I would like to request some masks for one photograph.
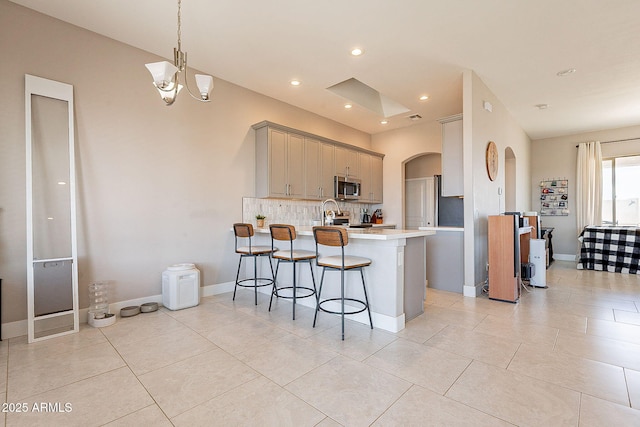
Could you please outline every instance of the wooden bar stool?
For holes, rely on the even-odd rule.
[[[348,235],[346,229],[342,227],[321,226],[312,228],[316,245],[316,265],[323,267],[322,275],[318,295],[318,302],[314,319],[313,328],[315,326],[319,310],[329,313],[341,315],[342,325],[342,340],[344,340],[344,316],[347,315],[360,313],[367,310],[371,328],[373,330],[371,315],[363,271],[363,268],[371,264],[371,259],[355,256],[345,255],[345,246],[348,245]],[[322,300],[321,297],[325,272],[327,269],[341,272],[341,296],[338,298],[330,298]],[[354,298],[345,298],[345,271],[360,271],[364,295],[364,301]],[[321,257],[318,253],[318,245],[341,247],[341,255],[334,255]],[[324,308],[323,304],[327,303],[332,301],[340,301],[341,305],[341,311],[334,311]],[[351,301],[363,306],[361,309],[354,308],[352,311],[345,311],[345,301]]]
[[[246,223],[237,223],[233,225],[235,237],[235,250],[240,256],[234,289],[233,300],[235,300],[236,292],[238,286],[245,287],[253,287],[255,295],[255,305],[257,305],[257,291],[258,287],[268,286],[274,284],[274,275],[270,256],[274,250],[278,249],[271,246],[260,246],[252,245],[252,238],[254,235],[254,230],[252,224]],[[252,257],[254,260],[254,272],[253,277],[239,280],[239,275],[242,263],[242,260],[246,257]],[[257,275],[257,263],[259,257],[266,257],[269,263],[269,267],[271,272],[271,278],[259,278]],[[240,238],[243,241],[248,241],[248,246],[238,246]],[[249,281],[254,282],[251,284],[244,283]]]
[[[294,226],[283,224],[271,224],[270,229],[273,249],[272,258],[278,260],[275,273],[273,286],[270,301],[269,310],[270,312],[274,295],[278,298],[287,298],[293,300],[293,320],[295,320],[295,311],[297,298],[306,298],[316,295],[317,301],[317,294],[312,264],[312,260],[316,258],[316,254],[312,251],[302,250],[295,250],[293,246],[293,242],[296,238],[296,231]],[[293,286],[277,287],[277,279],[280,262],[285,262],[292,263],[293,271]],[[313,288],[301,286],[297,286],[296,266],[298,262],[307,262],[309,265]],[[289,250],[278,250],[273,247],[276,240],[289,242]],[[292,295],[281,295],[280,292],[285,289],[292,289]],[[298,290],[303,290],[303,294],[298,296]]]

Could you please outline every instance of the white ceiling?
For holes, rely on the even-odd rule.
[[[640,124],[640,1],[636,0],[241,0],[184,0],[182,7],[182,48],[189,53],[189,65],[215,76],[372,134],[417,123],[407,117],[419,113],[423,122],[462,112],[462,70],[473,69],[533,139]],[[177,0],[13,0],[14,2],[169,59],[177,40]],[[409,108],[410,112],[391,117],[388,125],[380,125],[380,116],[357,105],[349,111],[344,109],[345,100],[325,89],[352,77],[376,89],[383,95]],[[360,57],[351,57],[350,50],[358,45],[366,52]],[[557,71],[576,68],[575,74],[558,78]],[[303,83],[296,88],[288,83],[294,77]],[[424,103],[417,98],[424,93],[431,98]],[[548,104],[546,111],[535,108],[535,104]]]

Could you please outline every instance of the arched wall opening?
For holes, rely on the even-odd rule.
[[[507,147],[505,150],[505,190],[505,211],[510,212],[516,211],[516,190],[517,186],[516,179],[517,174],[516,167],[516,159],[515,154],[511,148]]]

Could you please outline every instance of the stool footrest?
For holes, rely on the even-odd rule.
[[[272,286],[273,284],[273,279],[269,278],[259,278],[255,279],[253,278],[249,278],[247,279],[243,279],[236,282],[236,285],[242,287],[255,287]],[[252,284],[245,284],[242,282],[252,282]],[[261,283],[261,281],[266,281],[265,283]],[[257,284],[255,283],[258,282]]]
[[[296,294],[295,299],[311,297],[316,294],[314,289],[308,287],[296,286],[295,289],[298,290],[305,290],[310,292],[300,295]],[[293,295],[289,295],[283,296],[284,295],[279,295],[278,291],[289,289],[293,290],[295,288],[292,286],[287,286],[283,287],[279,287],[274,289],[272,293],[278,298],[293,299]]]
[[[363,308],[359,310],[349,311],[345,311],[344,314],[347,315],[355,314],[363,312],[368,309],[368,305],[364,301],[352,298],[344,298],[344,301],[350,301],[358,303],[363,305]],[[324,312],[334,314],[342,314],[342,311],[334,311],[326,309],[322,306],[325,303],[333,301],[342,301],[342,298],[329,298],[331,299],[326,299],[318,303],[318,309]]]

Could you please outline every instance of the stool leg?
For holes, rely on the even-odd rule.
[[[344,342],[344,318],[345,314],[344,305],[345,305],[344,300],[344,269],[342,269],[341,272],[341,313],[342,333],[342,339]]]
[[[297,286],[296,279],[296,266],[297,262],[293,261],[293,310],[293,320],[295,320],[296,299],[296,284]]]
[[[321,280],[317,297],[317,302],[316,311],[314,317],[313,327],[315,327],[317,318],[318,312],[320,308],[320,296],[322,291],[324,276],[326,267],[323,267],[322,275],[321,276]]]
[[[318,299],[318,294],[316,286],[312,264],[311,260],[308,260],[308,264],[309,264],[312,281],[314,292],[316,299],[317,301]]]
[[[366,306],[370,322],[371,329],[373,329],[372,323],[372,319],[370,309],[369,302],[367,294],[364,276],[362,267],[360,269],[363,287],[365,298]]]
[[[233,299],[232,299],[234,302],[236,295],[236,291],[238,284],[239,274],[241,267],[243,257],[241,254],[239,262],[238,267],[235,284],[234,288]]]
[[[274,293],[279,298],[277,291],[277,287],[276,285],[279,268],[280,260],[278,260],[276,267],[275,275],[273,275],[273,284],[271,296],[270,298],[269,311],[271,310],[273,297]]]
[[[257,270],[257,266],[258,256],[255,256],[254,254],[254,291],[255,305],[257,305],[257,289],[258,285]]]

